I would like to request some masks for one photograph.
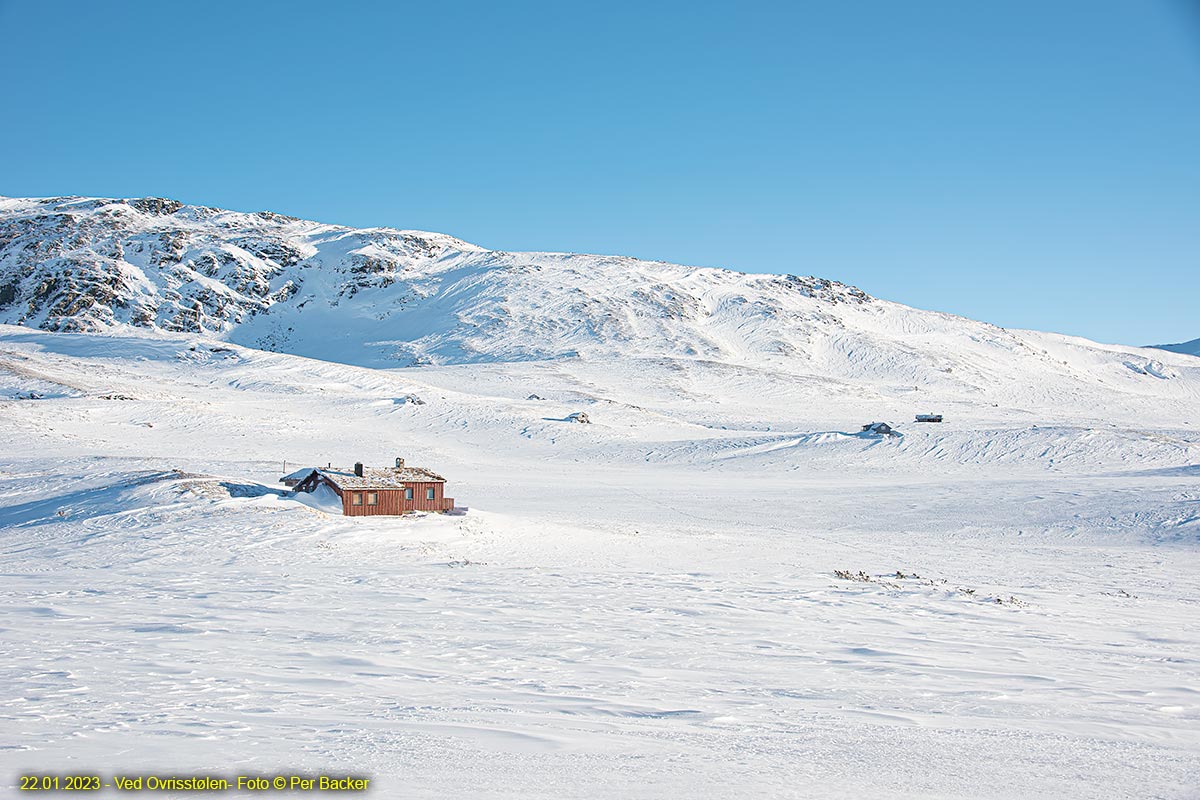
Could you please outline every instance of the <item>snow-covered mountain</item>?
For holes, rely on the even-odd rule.
[[[611,348],[726,357],[741,349],[790,354],[804,345],[775,323],[836,322],[823,311],[838,303],[870,303],[863,292],[834,282],[793,276],[751,276],[725,270],[700,269],[615,257],[490,251],[441,234],[380,228],[358,229],[308,222],[267,212],[249,214],[192,206],[160,198],[129,200],[62,198],[0,201],[0,321],[62,331],[98,331],[117,324],[220,335],[254,346],[304,353],[323,350],[331,325],[367,347],[372,354],[348,352],[343,336],[334,360],[375,361],[393,366],[414,363],[543,358]]]
[[[1200,356],[1200,337],[1193,340],[1180,343],[1170,344],[1154,345],[1158,349],[1197,356]]]
[[[100,331],[126,326],[200,335],[258,348],[371,367],[528,361],[580,357],[586,360],[674,359],[688,364],[721,364],[831,384],[852,381],[858,394],[876,388],[930,391],[939,399],[1029,406],[1046,403],[1083,408],[1136,396],[1195,402],[1198,381],[1175,381],[1193,366],[1158,350],[1100,345],[1073,337],[1017,331],[885,301],[833,280],[789,275],[758,275],[607,256],[492,251],[440,234],[382,228],[359,229],[309,222],[268,212],[240,213],[157,199],[0,199],[0,322],[58,331]]]

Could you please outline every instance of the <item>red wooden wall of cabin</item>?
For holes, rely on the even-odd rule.
[[[342,491],[343,513],[348,516],[396,515],[411,511],[444,511],[453,507],[453,499],[444,498],[444,484],[439,482],[411,483],[406,485],[413,490],[413,500],[405,500],[405,489],[347,490]],[[378,494],[378,503],[374,505],[367,505],[367,495],[372,492]],[[353,498],[356,493],[362,494],[362,505],[354,505]],[[434,497],[431,501],[425,498],[429,488],[434,489]]]
[[[344,515],[351,516],[384,515],[398,515],[404,512],[403,490],[354,490],[348,489],[343,491],[342,498]],[[378,503],[374,505],[367,505],[367,495],[370,491],[378,495]],[[354,494],[360,494],[362,498],[362,504],[356,506],[353,502]]]

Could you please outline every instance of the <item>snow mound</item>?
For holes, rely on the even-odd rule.
[[[1125,366],[1134,373],[1148,376],[1164,380],[1179,377],[1179,373],[1175,370],[1166,366],[1161,361],[1153,360],[1141,362],[1128,361],[1124,362]]]
[[[324,484],[320,484],[313,492],[299,492],[294,496],[299,502],[311,508],[329,514],[339,516],[343,514],[343,505],[342,500],[333,489]]]

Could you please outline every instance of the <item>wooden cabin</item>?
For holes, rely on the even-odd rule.
[[[930,413],[928,414],[917,414],[914,421],[921,423],[939,423],[943,422],[943,415],[939,414]]]
[[[444,496],[445,478],[425,468],[404,466],[404,459],[396,458],[396,466],[385,468],[368,468],[357,462],[352,470],[318,468],[296,486],[296,491],[311,492],[323,485],[333,490],[342,500],[343,516],[396,515],[417,511],[442,513],[454,509],[454,500]]]

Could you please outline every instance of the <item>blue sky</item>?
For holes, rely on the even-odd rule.
[[[159,195],[241,210],[268,209],[330,222],[436,230],[498,249],[612,253],[751,271],[814,274],[850,282],[877,296],[1015,327],[1056,330],[1118,343],[1177,341],[1200,336],[1200,14],[1191,0],[1076,0],[791,2],[446,2],[438,3],[214,2],[192,3],[0,0],[0,195]]]

